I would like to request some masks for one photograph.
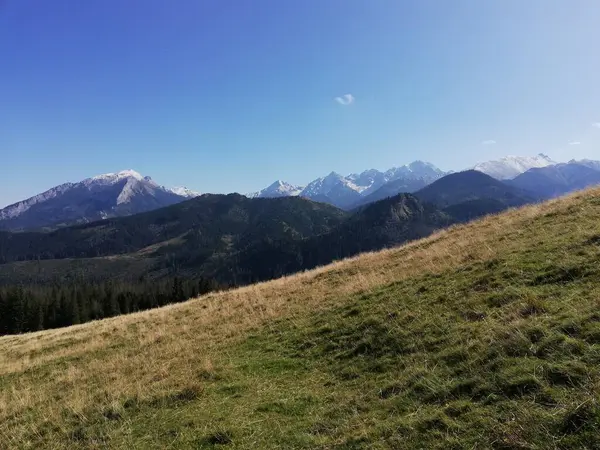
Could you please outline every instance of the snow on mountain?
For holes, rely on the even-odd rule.
[[[184,188],[170,189],[160,186],[149,177],[145,177],[133,170],[126,170],[116,173],[108,173],[89,178],[76,183],[66,183],[30,198],[6,207],[0,210],[0,229],[22,230],[62,226],[139,213],[166,206],[188,199],[196,194]]]
[[[0,210],[0,221],[11,219],[23,214],[33,206],[37,204],[42,203],[58,196],[59,196],[70,189],[75,185],[72,183],[65,183],[28,199],[8,206]]]
[[[347,178],[359,187],[359,191],[364,197],[377,190],[387,183],[401,179],[406,181],[425,180],[431,182],[447,174],[429,162],[415,161],[410,164],[392,168],[384,172],[373,169],[367,170],[359,174],[350,174]]]
[[[424,179],[433,181],[445,175],[446,173],[430,163],[418,160],[406,165],[390,169],[385,172],[385,176],[388,181],[393,181],[402,178],[408,180],[413,180]]]
[[[432,164],[418,160],[406,165],[392,168],[384,172],[380,172],[372,170],[363,172],[357,179],[357,182],[361,180],[372,179],[373,181],[366,190],[361,191],[362,198],[352,206],[355,207],[396,195],[400,193],[413,192],[426,186],[447,174]]]
[[[188,187],[176,187],[172,188],[164,188],[167,189],[171,192],[182,197],[189,198],[193,198],[197,197],[201,195],[201,193],[192,190],[187,188]]]
[[[388,179],[384,173],[374,169],[370,169],[358,174],[350,174],[345,178],[357,187],[358,192],[362,195],[366,195],[375,190],[376,190],[388,181]]]
[[[266,188],[254,193],[248,195],[248,197],[253,198],[274,198],[290,196],[298,196],[305,187],[301,186],[293,185],[284,181],[278,180]]]
[[[557,163],[543,153],[541,153],[533,157],[509,156],[504,157],[498,160],[483,162],[476,165],[472,169],[485,173],[499,180],[503,180],[512,179],[521,174],[533,168],[537,168],[546,167]]]
[[[333,172],[326,176],[314,180],[304,187],[295,186],[284,182],[278,181],[263,190],[247,195],[251,197],[276,197],[297,195],[317,201],[329,203],[342,208],[350,208],[361,199],[378,190],[388,183],[401,179],[407,182],[420,181],[419,186],[427,185],[446,174],[433,165],[422,161],[416,161],[410,164],[390,169],[384,172],[374,169],[366,170],[360,173],[353,173],[346,176]],[[398,187],[405,184],[397,183]]]
[[[302,190],[301,195],[305,196],[326,195],[334,189],[342,187],[349,189],[355,192],[359,192],[365,188],[365,186],[359,186],[349,179],[335,172],[331,172],[329,175],[315,180],[310,183]]]
[[[332,172],[325,177],[319,178],[311,182],[303,189],[299,195],[313,200],[327,202],[339,207],[346,207],[350,205],[360,197],[360,192],[364,190],[366,186],[360,186],[343,176],[335,172]]]
[[[367,170],[358,174],[351,174],[345,177],[333,172],[326,177],[315,180],[308,185],[299,195],[318,201],[324,201],[343,208],[349,208],[361,203],[361,199],[369,197],[373,193],[393,182],[400,188],[408,183],[418,181],[420,186],[425,186],[446,174],[430,163],[416,161],[410,164],[390,169],[384,172],[373,169]],[[394,191],[393,187],[390,192]]]
[[[84,180],[81,182],[87,185],[91,185],[95,183],[112,184],[124,179],[128,179],[131,178],[141,182],[144,179],[150,180],[149,176],[145,178],[143,176],[134,170],[129,169],[115,173],[109,173],[98,175]]]

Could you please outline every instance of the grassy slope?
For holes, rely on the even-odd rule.
[[[456,227],[402,248],[366,255],[303,274],[226,293],[214,294],[184,304],[65,329],[0,339],[0,447],[21,448],[344,448],[600,448],[600,264],[600,189]]]

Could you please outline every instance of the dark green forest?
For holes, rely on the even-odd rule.
[[[156,254],[171,253],[183,245],[192,245],[197,253],[197,259],[209,257],[216,253],[238,251],[267,236],[273,239],[308,237],[328,231],[348,217],[347,213],[332,206],[297,198],[261,199],[250,199],[239,194],[219,195],[206,194],[198,198],[157,210],[132,216],[104,220],[60,229],[48,233],[38,232],[0,232],[0,263],[44,259],[89,258],[126,254],[150,248]]]
[[[145,310],[183,301],[196,296],[224,288],[213,280],[201,278],[193,280],[175,277],[169,279],[123,283],[105,282],[91,284],[85,283],[58,284],[39,286],[0,286],[0,335],[21,333],[68,326],[119,315]]]

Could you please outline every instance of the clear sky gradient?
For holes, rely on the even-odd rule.
[[[501,1],[393,0],[0,0],[0,206],[26,198],[60,183],[131,168],[165,185],[183,185],[202,192],[246,192],[260,189],[278,178],[301,184],[334,170],[343,174],[370,168],[384,169],[422,158],[443,168],[457,170],[485,160],[509,154],[532,155],[543,151],[558,160],[600,156],[600,103],[598,44],[600,40],[600,3],[596,0],[505,0]]]

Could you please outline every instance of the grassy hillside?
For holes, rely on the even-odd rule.
[[[9,448],[399,448],[497,448],[501,449],[600,448],[600,264],[600,189],[455,227],[400,248],[365,255],[302,274],[225,293],[213,294],[179,305],[60,330],[0,338],[0,445]]]

